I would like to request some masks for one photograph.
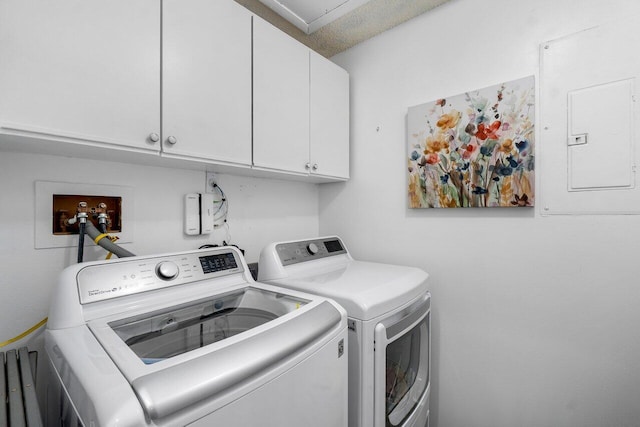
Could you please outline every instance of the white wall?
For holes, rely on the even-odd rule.
[[[34,231],[35,181],[84,182],[132,187],[134,194],[134,214],[135,238],[134,243],[122,245],[137,255],[196,249],[203,244],[220,244],[227,238],[224,232],[209,236],[187,236],[183,234],[183,198],[185,193],[205,191],[205,172],[66,158],[62,157],[0,151],[0,287],[0,342],[12,338],[36,323],[47,315],[50,290],[60,271],[76,261],[77,248],[34,249]],[[257,262],[261,248],[272,241],[307,237],[318,234],[318,186],[305,183],[222,175],[217,175],[217,181],[229,200],[228,222],[231,239],[227,241],[245,249],[247,262]],[[85,261],[103,259],[107,252],[91,245],[85,252]],[[28,339],[0,349],[6,350],[30,343]],[[103,175],[98,178],[91,177],[97,173]]]
[[[320,188],[320,234],[339,234],[356,258],[420,266],[430,273],[433,298],[433,364],[432,427],[566,427],[638,426],[640,422],[640,341],[637,329],[640,325],[640,289],[638,285],[637,258],[640,251],[640,218],[636,216],[540,217],[539,208],[515,210],[508,209],[408,210],[407,205],[405,116],[407,107],[534,74],[538,85],[539,43],[640,12],[640,3],[629,0],[596,1],[554,0],[455,0],[333,58],[351,73],[351,182],[328,185]],[[621,55],[637,53],[640,46],[628,46],[623,39],[611,49],[619,49]],[[545,144],[538,131],[536,139],[539,148]]]

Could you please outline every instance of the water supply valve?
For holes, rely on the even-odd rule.
[[[98,228],[104,233],[106,232],[110,223],[109,216],[107,212],[107,206],[105,202],[100,202],[95,209],[94,218],[98,218]]]
[[[78,222],[82,224],[86,223],[88,216],[89,216],[88,211],[88,205],[85,201],[80,201],[77,206],[76,215]]]

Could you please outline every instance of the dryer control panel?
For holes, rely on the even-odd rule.
[[[347,252],[341,240],[335,236],[330,238],[282,243],[276,245],[276,250],[281,263],[284,266],[298,263],[337,255],[346,254]]]
[[[110,263],[104,263],[87,266],[78,271],[77,278],[78,291],[81,304],[94,302],[193,282],[243,272],[243,264],[238,253],[228,250],[211,250],[152,257],[146,258],[142,257],[126,258]]]

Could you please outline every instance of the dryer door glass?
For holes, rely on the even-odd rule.
[[[144,363],[150,364],[220,341],[259,326],[297,309],[308,302],[268,291],[252,288],[246,288],[242,290],[220,295],[201,301],[118,321],[109,323],[111,328]]]
[[[428,342],[427,325],[426,322],[416,326],[411,331],[387,346],[386,353],[386,402],[387,416],[391,415],[398,406],[407,395],[416,382],[421,368],[426,365],[422,359],[426,357],[426,363],[428,363]],[[427,377],[423,383],[424,385],[428,383],[428,369],[425,373]]]
[[[381,383],[385,385],[385,389],[379,391],[381,399],[384,393],[385,426],[404,426],[406,421],[413,416],[413,412],[426,392],[429,384],[430,332],[429,324],[430,320],[429,301],[427,303],[398,322],[379,329],[379,335],[375,341],[385,343],[385,358],[380,365],[384,366],[385,371]]]

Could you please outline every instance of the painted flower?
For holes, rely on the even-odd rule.
[[[420,156],[420,154],[416,151],[414,150],[411,154],[411,160],[417,161]]]
[[[483,123],[479,123],[477,131],[475,135],[478,139],[482,140],[491,139],[498,139],[497,131],[501,128],[501,121],[496,120],[488,127]]]
[[[500,165],[496,165],[495,170],[498,175],[503,176],[508,176],[512,175],[513,171],[513,169],[509,166]]]
[[[481,195],[483,194],[487,194],[488,192],[488,190],[482,187],[476,186],[475,186],[472,191],[473,194]]]
[[[529,143],[526,139],[516,143],[516,146],[520,153],[521,152],[522,152],[528,148],[529,144]]]
[[[510,201],[511,205],[521,207],[530,206],[530,203],[529,203],[527,194],[523,194],[521,197],[517,195],[514,196],[514,200]]]
[[[465,148],[462,154],[462,158],[466,160],[470,159],[470,158],[475,150],[477,149],[477,145],[473,144],[468,144]]]
[[[451,112],[447,114],[443,114],[439,119],[436,125],[443,130],[450,129],[454,128],[457,124],[461,116],[459,112],[455,110],[451,110]]]
[[[471,108],[480,113],[484,111],[487,107],[488,103],[488,99],[484,97],[481,97],[473,99],[468,99]]]
[[[426,149],[424,150],[424,154],[428,154],[437,153],[443,151],[449,154],[449,142],[441,138],[444,135],[438,135],[438,138],[435,138],[432,136],[427,137],[426,144]]]
[[[535,161],[534,157],[530,156],[525,159],[525,167],[526,171],[530,172],[534,170],[535,168]]]
[[[474,123],[469,123],[465,128],[465,133],[466,133],[470,135],[475,135],[476,131],[476,127]]]
[[[429,164],[433,165],[438,163],[440,159],[439,158],[438,154],[434,153],[431,153],[426,155],[426,163]]]
[[[480,149],[480,153],[484,156],[489,157],[492,155],[494,146],[489,146],[483,145]]]
[[[505,139],[501,144],[499,148],[499,151],[504,153],[506,154],[510,154],[514,149],[513,139]]]

